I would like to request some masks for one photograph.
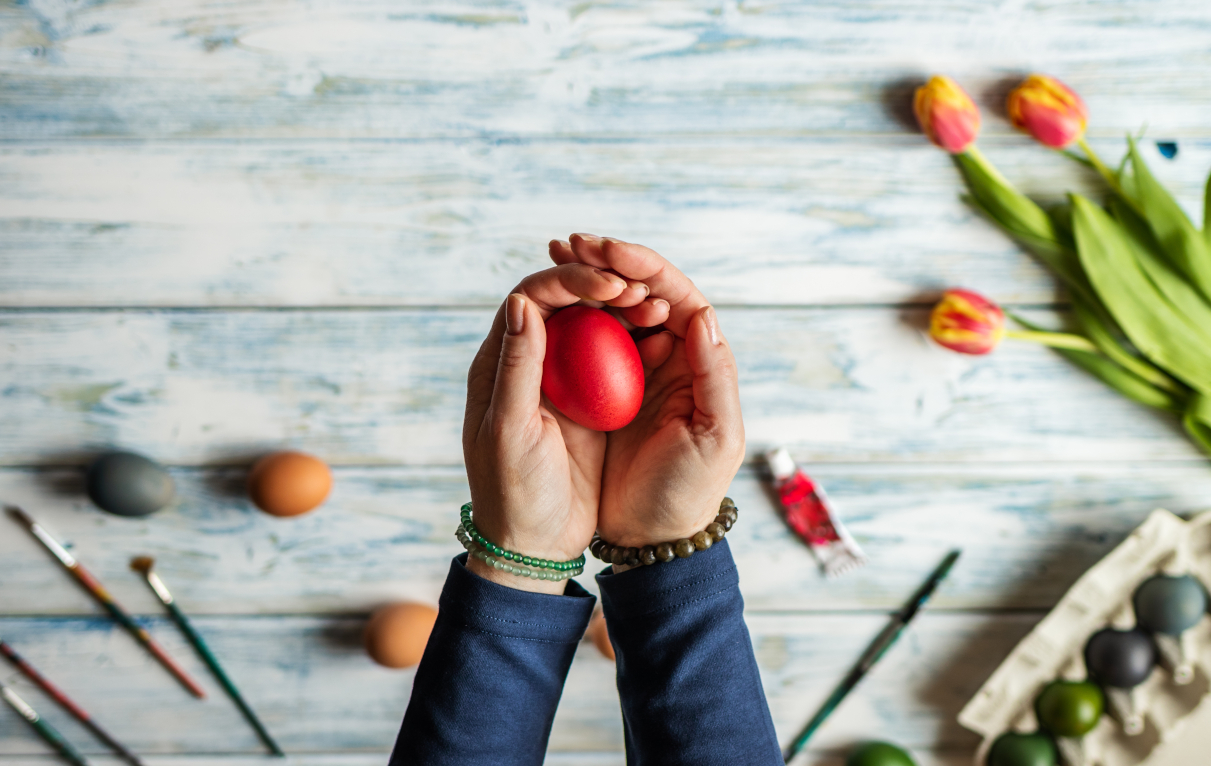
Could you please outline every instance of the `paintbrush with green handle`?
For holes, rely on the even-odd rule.
[[[23,525],[61,564],[110,614],[113,619],[121,625],[159,661],[191,694],[200,699],[205,699],[206,693],[189,675],[113,597],[96,578],[77,561],[73,555],[44,528],[20,508],[7,505],[6,510],[12,518]]]
[[[153,570],[155,560],[150,557],[137,557],[131,560],[130,568],[143,574],[151,588],[166,607],[173,619],[261,739],[274,755],[281,756],[286,755],[273,739],[222,668],[217,659],[183,612],[176,604],[174,598],[161,579]]]
[[[949,553],[927,578],[912,596],[870,644],[840,683],[784,753],[784,761],[788,763],[803,748],[814,733],[891,647],[948,574],[960,555],[960,551],[954,550]]]
[[[0,682],[0,696],[23,718],[34,728],[43,739],[57,750],[64,758],[77,766],[89,766],[89,763],[82,754],[71,745],[55,728],[41,718],[37,712],[22,699],[10,688]]]

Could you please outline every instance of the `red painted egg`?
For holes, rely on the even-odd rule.
[[[558,311],[546,321],[547,340],[541,388],[552,404],[574,422],[598,431],[613,431],[630,423],[638,413],[643,399],[644,379],[642,363],[635,343],[619,321],[603,310],[585,306],[573,306]]]

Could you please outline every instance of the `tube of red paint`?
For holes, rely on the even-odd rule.
[[[856,542],[849,534],[832,507],[823,488],[817,484],[796,464],[785,447],[768,452],[766,456],[788,525],[811,548],[826,576],[836,577],[866,564],[866,557]]]

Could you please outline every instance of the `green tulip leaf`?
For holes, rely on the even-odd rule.
[[[1042,208],[1013,188],[1003,176],[977,153],[970,151],[953,156],[972,194],[982,207],[999,223],[1015,235],[1052,243],[1058,242],[1057,232],[1050,218]]]
[[[1129,149],[1139,204],[1158,242],[1172,264],[1188,277],[1203,295],[1211,298],[1211,248],[1172,196],[1153,176],[1138,151],[1133,139],[1129,139]]]
[[[1142,377],[1125,368],[1106,356],[1079,350],[1056,348],[1055,351],[1068,360],[1101,380],[1128,398],[1145,405],[1159,409],[1175,412],[1183,412],[1183,398],[1165,391],[1150,383]],[[1028,321],[1016,315],[1012,315],[1013,320],[1033,331],[1045,331],[1042,327]]]
[[[1204,194],[1204,204],[1203,235],[1209,249],[1211,249],[1211,176],[1209,174]]]
[[[1137,261],[1132,243],[1119,224],[1104,211],[1080,195],[1072,195],[1074,210],[1074,228],[1079,256],[1093,285],[1109,310],[1133,344],[1154,363],[1203,393],[1211,393],[1211,349],[1202,342],[1202,333],[1180,314],[1150,280]]]
[[[1134,250],[1137,261],[1152,282],[1169,301],[1171,305],[1187,319],[1189,324],[1200,332],[1206,346],[1211,347],[1211,304],[1196,290],[1165,260],[1159,250],[1159,246],[1146,224],[1131,208],[1120,200],[1112,199],[1110,203],[1111,211],[1122,225]]]
[[[1211,397],[1196,394],[1190,400],[1183,418],[1183,424],[1186,430],[1207,453],[1211,456]]]
[[[1183,393],[1182,387],[1162,371],[1127,349],[1099,314],[1078,296],[1074,301],[1074,312],[1083,332],[1098,348],[1108,358],[1137,377],[1162,390],[1178,395]]]
[[[1144,405],[1172,412],[1182,412],[1183,408],[1181,399],[1155,386],[1104,356],[1076,350],[1061,349],[1057,352],[1086,371],[1097,377],[1125,396]]]
[[[1035,255],[1042,263],[1065,282],[1071,290],[1082,295],[1091,303],[1097,300],[1072,247],[1072,239],[1067,227],[1060,227],[1045,210],[1017,190],[979,154],[970,150],[953,157],[971,193],[963,199]]]

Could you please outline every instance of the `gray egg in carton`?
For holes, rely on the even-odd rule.
[[[1041,730],[1034,703],[1053,680],[1096,681],[1103,691],[1105,713],[1082,738],[1049,736],[1060,764],[1071,766],[1192,766],[1211,763],[1211,622],[1206,613],[1206,591],[1211,584],[1211,510],[1186,521],[1165,510],[1156,510],[1121,544],[1090,569],[1070,589],[1051,612],[1013,650],[958,715],[959,723],[983,737],[974,759],[977,766],[987,766],[990,751],[999,736],[1011,732],[1026,734]],[[1166,585],[1186,575],[1201,583],[1201,610],[1189,607],[1183,625],[1193,624],[1176,635],[1149,630],[1154,660],[1123,688],[1116,688],[1090,674],[1085,661],[1090,637],[1107,628],[1127,631],[1137,627],[1135,596],[1141,585],[1155,577]],[[1010,749],[998,746],[997,760],[1006,763],[1039,764],[1050,762],[1051,755],[1003,757]],[[1089,661],[1103,663],[1090,645]],[[1180,584],[1195,587],[1185,578]],[[1143,601],[1141,613],[1150,607]],[[1010,735],[1007,740],[1026,740]]]

